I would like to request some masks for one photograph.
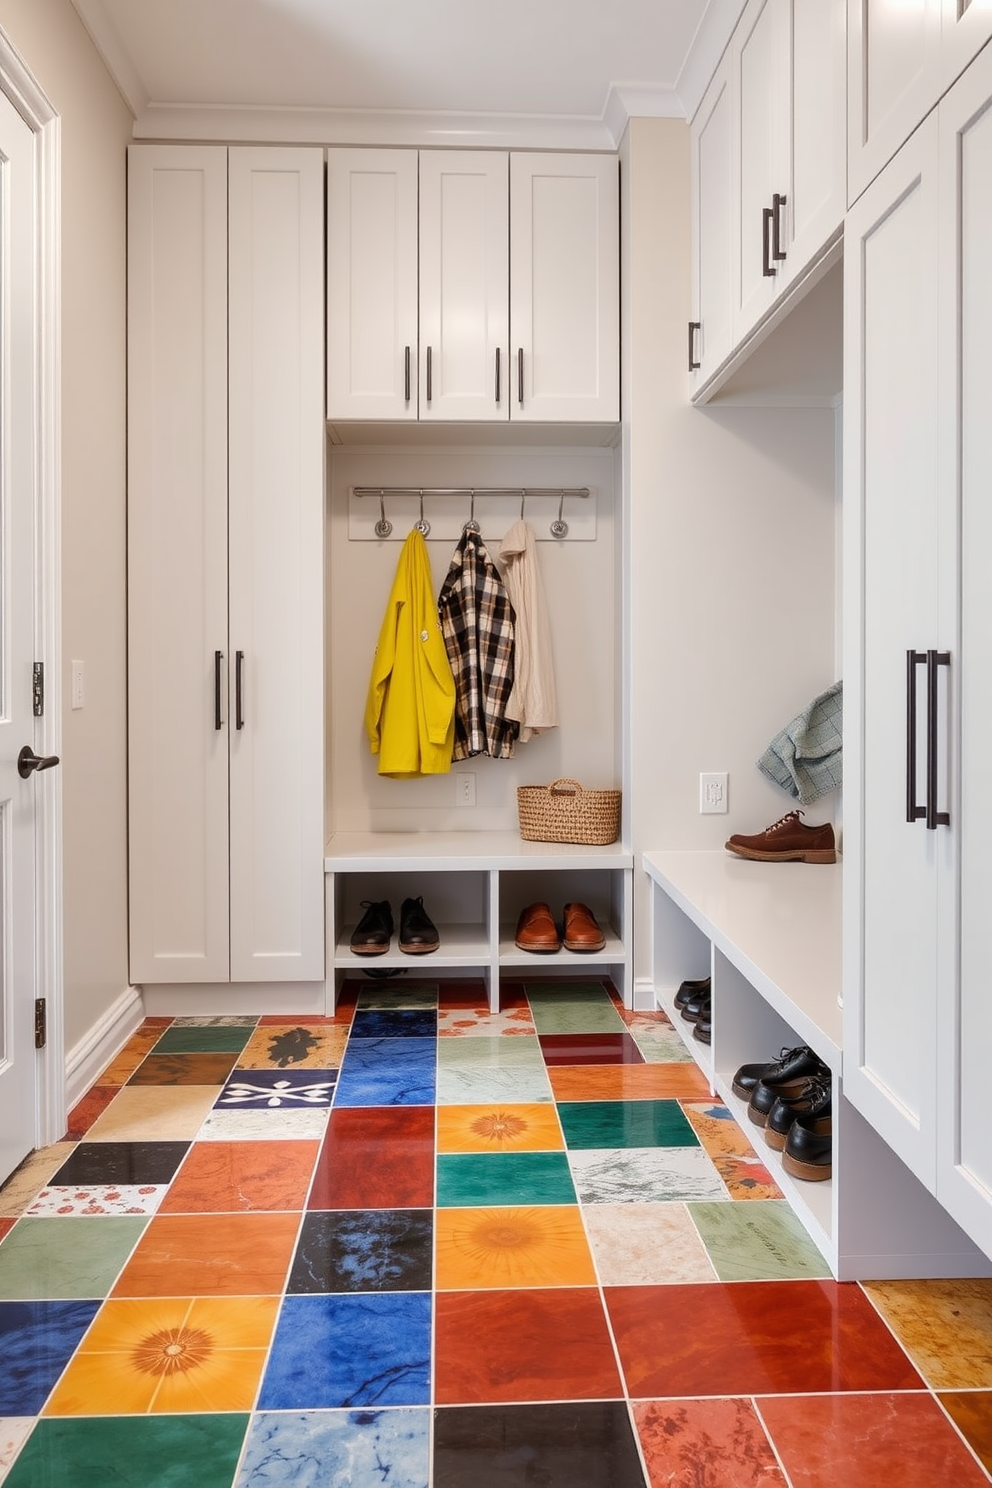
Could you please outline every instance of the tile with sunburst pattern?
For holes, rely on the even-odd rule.
[[[515,1103],[474,1105],[456,1105],[437,1107],[437,1151],[444,1152],[520,1151],[560,1150],[563,1146],[561,1127],[552,1104]]]
[[[595,1286],[596,1275],[578,1206],[497,1207],[438,1210],[436,1224],[436,1285],[439,1290],[471,1290],[512,1287]]]

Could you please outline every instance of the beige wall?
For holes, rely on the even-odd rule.
[[[64,862],[65,1046],[69,1055],[127,986],[125,676],[125,156],[131,117],[68,0],[0,0],[0,25],[48,97],[61,118],[62,502],[62,766]],[[69,709],[69,669],[72,658],[85,661],[85,707]]]

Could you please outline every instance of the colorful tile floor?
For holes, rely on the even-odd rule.
[[[625,1012],[603,982],[584,980],[504,985],[501,1014],[490,1017],[478,984],[363,980],[348,985],[336,1018],[148,1019],[72,1114],[66,1141],[33,1156],[0,1192],[0,1480],[9,1488],[428,1488],[925,1488],[989,1484],[992,1467],[992,1282],[836,1284],[747,1139],[709,1091],[665,1016]]]

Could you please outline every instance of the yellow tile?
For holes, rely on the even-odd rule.
[[[108,1108],[93,1124],[86,1133],[86,1141],[188,1140],[194,1138],[218,1096],[218,1087],[190,1086],[134,1087],[123,1088]]]
[[[75,1142],[58,1142],[30,1154],[14,1173],[0,1192],[0,1217],[19,1217],[33,1200],[41,1189],[46,1186],[75,1149]]]
[[[348,1035],[348,1028],[331,1026],[308,1027],[305,1023],[280,1025],[266,1024],[256,1029],[238,1058],[237,1069],[289,1068],[294,1069],[335,1069],[340,1067]],[[298,1031],[305,1031],[306,1039],[288,1047],[284,1041]]]
[[[437,1210],[435,1219],[436,1283],[438,1290],[467,1290],[562,1286],[576,1287],[596,1285],[595,1270],[577,1206],[515,1207]]]
[[[992,1279],[866,1282],[863,1287],[930,1386],[936,1389],[992,1388]]]
[[[564,1144],[560,1126],[553,1106],[547,1103],[492,1104],[438,1106],[437,1111],[437,1151],[442,1152],[531,1151],[561,1150]]]

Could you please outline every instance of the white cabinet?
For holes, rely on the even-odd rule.
[[[693,121],[691,133],[692,247],[694,320],[689,325],[689,367],[695,389],[705,384],[729,355],[733,340],[732,305],[732,268],[734,247],[733,150],[733,99],[729,56],[717,71]]]
[[[323,164],[321,151],[137,145],[129,152],[129,807],[131,979],[140,983],[303,980],[323,977],[323,729],[322,682],[323,417],[321,389]]]
[[[328,418],[333,420],[416,419],[427,421],[615,422],[619,415],[619,189],[617,160],[612,156],[453,151],[332,150],[328,151]]]
[[[739,342],[770,306],[778,290],[779,267],[786,259],[785,212],[789,203],[788,174],[789,117],[791,102],[789,61],[790,45],[790,0],[752,0],[738,24],[732,43],[732,63],[736,86],[736,126],[739,208],[737,219],[739,246],[735,264],[734,339]]]

